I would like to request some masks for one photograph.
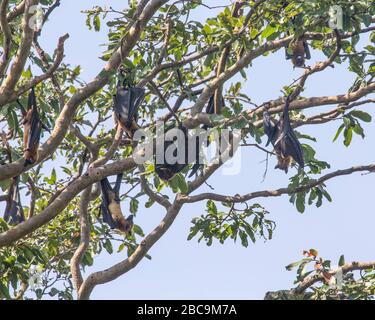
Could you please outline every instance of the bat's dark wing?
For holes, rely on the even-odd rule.
[[[214,101],[214,95],[212,95],[209,100],[206,108],[206,113],[209,114],[214,114],[215,110]],[[203,124],[202,129],[206,130],[210,127],[208,125],[204,125]]]
[[[300,143],[295,134],[293,130],[289,130],[284,140],[285,146],[286,149],[290,156],[292,156],[295,161],[302,167],[304,167],[304,160],[302,148]]]
[[[28,107],[29,109],[35,107],[37,103],[36,101],[36,97],[34,88],[31,88],[31,90],[28,96]]]
[[[202,165],[201,163],[200,165],[200,154],[201,146],[199,142],[199,136],[196,136],[196,162],[193,166],[188,178],[190,178],[196,174],[196,173]],[[214,100],[214,96],[213,94],[210,98],[206,107],[206,113],[209,114],[214,114],[215,112]],[[205,124],[201,126],[203,130],[208,130],[209,126]],[[224,99],[222,96],[222,106],[224,103]]]
[[[284,156],[290,156],[302,167],[304,166],[304,162],[302,148],[290,124],[289,111],[289,106],[290,102],[289,99],[289,95],[286,100],[284,111],[282,117],[282,121],[278,121],[281,127],[277,128],[282,132],[278,136],[275,145],[280,144],[280,149]]]
[[[116,115],[120,122],[128,127],[130,127],[134,117],[137,117],[137,112],[140,105],[144,97],[145,91],[143,88],[133,87],[135,88],[129,88],[118,86],[116,94],[114,98],[114,110]]]
[[[277,139],[280,140],[285,137],[288,132],[292,130],[290,123],[289,111],[290,101],[290,95],[286,97],[285,107],[284,108],[283,113],[280,118],[276,126],[278,132],[277,133]]]
[[[131,101],[131,94],[130,89],[119,86],[118,85],[116,94],[114,97],[114,110],[115,114],[118,119],[122,124],[126,124],[129,118],[129,112]]]
[[[24,117],[25,117],[27,112],[22,104],[18,98],[16,101],[19,106],[21,110],[21,112],[23,116]]]
[[[30,130],[30,135],[29,133],[28,139],[27,148],[30,149],[34,146],[38,144],[39,144],[40,140],[42,126],[36,105],[34,105],[32,111],[31,121]]]
[[[137,118],[139,106],[140,106],[144,98],[145,93],[145,89],[137,87],[134,87],[129,89],[131,93],[131,100],[130,105],[128,122],[129,124],[130,125],[133,118]]]
[[[305,52],[305,58],[308,60],[312,59],[311,58],[311,54],[309,46],[307,42],[305,41],[304,40],[303,44]]]
[[[196,162],[193,166],[189,175],[188,174],[188,178],[190,178],[194,176],[202,165],[199,160],[199,153],[200,155],[199,146],[199,142],[195,143],[197,144],[196,148],[197,148],[196,152],[197,154],[197,158]]]
[[[116,195],[117,200],[121,200],[119,198],[119,194],[122,181],[123,175],[123,173],[120,173],[119,175],[118,173],[115,184],[114,191]]]
[[[23,208],[20,201],[20,196],[18,182],[19,184],[19,177],[15,177],[17,178],[14,178],[10,189],[11,197],[8,202],[6,206],[4,217],[4,219],[8,224],[12,225],[16,225],[20,223],[25,221],[25,217],[24,215]]]
[[[190,178],[194,176],[202,165],[198,163],[195,163],[192,168],[190,174],[189,173],[188,178]]]
[[[206,113],[209,114],[213,114],[215,110],[214,107],[214,96],[213,94],[210,98],[206,107]]]
[[[203,156],[202,147],[209,144],[208,136],[208,132],[206,131],[201,131],[191,138],[196,140],[195,141],[195,162],[196,162],[193,166],[189,175],[188,178],[190,178],[196,174],[199,169],[203,166],[203,163],[201,163],[201,159],[203,159]]]
[[[109,210],[110,200],[109,194],[110,192],[114,192],[107,178],[104,178],[104,179],[100,181],[102,202],[100,208],[100,209],[102,216],[103,222],[107,223],[112,229],[116,228],[118,227],[117,223],[113,220],[112,216]]]
[[[176,143],[175,141],[167,140],[164,141],[164,150],[163,163],[156,163],[157,160],[155,158],[155,171],[161,179],[168,181],[176,174],[180,172],[188,165],[189,161],[188,147],[189,143],[188,131],[183,125],[179,129],[183,131],[184,135],[183,145],[177,145],[174,151],[177,153],[180,148],[185,148],[185,158],[182,164],[177,162],[171,163],[166,157],[166,152],[171,145]],[[177,143],[181,143],[181,139],[177,139]],[[176,156],[177,154],[173,155]]]
[[[280,124],[279,125],[279,121],[277,125],[276,125],[273,123],[267,110],[266,109],[263,113],[263,121],[264,133],[267,135],[268,139],[266,145],[267,146],[272,142],[273,145],[277,139],[277,134]]]

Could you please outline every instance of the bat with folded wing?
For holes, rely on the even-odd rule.
[[[123,175],[119,174],[117,177],[114,189],[107,178],[102,179],[100,183],[101,187],[101,192],[102,202],[100,207],[102,216],[103,222],[107,223],[112,229],[117,229],[127,234],[130,234],[133,226],[133,216],[131,215],[126,219],[122,213],[120,202],[120,198],[119,194]]]
[[[115,122],[119,124],[131,139],[138,128],[137,122],[138,118],[138,110],[144,98],[145,92],[144,88],[136,87],[128,87],[124,85],[118,84],[116,94],[114,97],[114,114]]]
[[[275,152],[277,156],[278,162],[275,169],[283,170],[287,173],[290,166],[292,165],[293,161],[297,162],[302,169],[304,166],[304,160],[302,148],[290,124],[289,111],[290,100],[288,95],[284,110],[282,115],[276,124],[273,123],[267,110],[264,111],[263,115],[264,133],[268,136],[267,147],[271,142],[274,147]]]
[[[23,124],[24,126],[23,142],[24,144],[24,155],[25,161],[24,166],[33,165],[38,159],[38,150],[40,141],[42,126],[37,108],[37,103],[34,88],[32,88],[28,98],[28,108],[24,116]]]
[[[8,198],[5,210],[4,219],[8,224],[12,225],[16,225],[20,223],[25,221],[25,217],[24,215],[23,208],[20,201],[19,181],[19,177],[14,177],[12,180],[11,184],[9,189]]]

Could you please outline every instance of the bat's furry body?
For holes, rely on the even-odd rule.
[[[263,113],[264,130],[268,138],[267,146],[270,143],[272,143],[274,147],[275,151],[277,155],[278,163],[275,168],[283,170],[287,173],[289,168],[292,164],[293,160],[296,161],[302,168],[304,165],[304,161],[302,149],[301,145],[298,140],[290,124],[289,113],[289,97],[287,97],[285,107],[282,115],[279,120],[276,124],[273,123],[267,111]]]
[[[23,136],[24,150],[25,166],[33,164],[38,161],[38,151],[40,140],[42,125],[37,109],[36,97],[35,94],[34,89],[32,89],[29,95],[28,104],[28,108],[24,117],[23,123],[24,125],[24,134]]]
[[[287,47],[286,50],[286,59],[291,59],[292,63],[293,63],[294,67],[298,67],[300,68],[305,67],[305,62],[306,58],[307,60],[311,59],[311,55],[309,47],[306,41],[301,40],[291,41],[290,46],[291,54],[289,54]]]
[[[160,178],[165,181],[169,181],[177,174],[187,167],[188,163],[189,163],[188,158],[188,147],[189,141],[188,132],[187,128],[181,126],[180,128],[184,135],[183,145],[179,146],[178,143],[181,143],[181,139],[177,139],[177,141],[172,141],[167,139],[169,130],[164,134],[164,155],[162,163],[157,163],[157,159],[155,159],[155,171]],[[173,144],[177,145],[173,155],[175,158],[180,147],[185,149],[185,158],[182,164],[177,162],[177,161],[170,163],[166,157],[166,152]]]
[[[137,122],[138,116],[138,109],[143,99],[146,91],[142,88],[136,87],[126,87],[118,85],[116,94],[114,97],[114,116],[115,120],[127,134],[131,139],[138,128]]]
[[[122,174],[117,176],[116,183],[114,188],[112,188],[107,178],[105,178],[100,182],[101,186],[102,201],[101,206],[101,210],[103,221],[109,225],[113,229],[117,229],[128,234],[130,234],[133,224],[133,216],[131,215],[127,218],[124,217],[121,210],[119,193],[122,179]]]

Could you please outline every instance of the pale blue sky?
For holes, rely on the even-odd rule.
[[[373,244],[375,239],[373,228],[375,221],[373,205],[375,175],[356,174],[348,177],[341,177],[326,183],[333,198],[333,203],[324,202],[323,208],[308,207],[302,216],[289,202],[287,197],[262,199],[258,201],[271,212],[271,218],[278,223],[273,240],[265,243],[261,240],[247,248],[229,241],[224,245],[214,243],[212,247],[197,243],[196,238],[188,242],[187,237],[192,218],[205,212],[205,203],[185,206],[168,232],[151,250],[152,261],[144,260],[134,269],[116,281],[96,287],[91,298],[103,299],[262,299],[266,291],[283,289],[292,287],[295,274],[284,269],[287,264],[300,259],[304,249],[316,248],[322,256],[337,261],[341,253],[345,253],[346,260],[372,260],[375,255]],[[83,70],[82,77],[88,82],[101,68],[104,62],[97,58],[105,48],[99,45],[106,42],[106,32],[97,33],[87,30],[84,14],[79,11],[95,5],[110,5],[120,10],[127,1],[81,1],[65,0],[51,17],[51,22],[46,25],[40,40],[50,54],[55,47],[59,36],[69,31],[70,39],[66,42],[65,61],[75,65],[81,65]],[[374,162],[375,129],[373,124],[364,124],[366,137],[364,141],[356,135],[350,148],[344,147],[341,141],[331,142],[339,124],[335,122],[326,125],[302,127],[301,132],[316,136],[319,141],[312,146],[317,150],[317,157],[332,164],[333,170]],[[233,194],[287,186],[289,175],[273,170],[275,159],[271,159],[267,180],[261,184],[264,168],[264,154],[254,149],[247,149],[242,152],[242,167],[240,175],[224,176],[219,172],[208,181],[218,193]],[[292,69],[290,62],[284,61],[284,51],[280,51],[257,61],[247,71],[248,79],[245,92],[257,103],[279,96],[282,86],[299,77],[301,71]],[[346,71],[346,66],[339,66],[309,80],[304,96],[323,95],[333,95],[346,92],[355,77]],[[149,233],[158,223],[165,212],[155,204],[151,210],[140,210],[136,220]],[[90,272],[106,268],[124,259],[126,252],[111,255],[104,254],[95,258],[95,265]],[[315,113],[330,110],[331,106],[308,111]],[[362,107],[375,117],[373,105]],[[314,60],[322,60],[323,56],[313,52]],[[205,19],[204,12],[200,11],[200,19]],[[124,203],[124,209],[128,207],[128,203]]]

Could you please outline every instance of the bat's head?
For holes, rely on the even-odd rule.
[[[128,139],[133,139],[135,133],[139,128],[139,127],[136,122],[135,118],[132,120],[127,122],[125,126],[123,126],[123,128],[128,136],[130,138]]]
[[[299,54],[293,57],[293,63],[295,67],[297,67],[301,68],[305,66],[305,57],[301,54]]]
[[[275,169],[279,169],[285,171],[283,172],[288,173],[288,170],[291,165],[293,161],[293,160],[291,156],[285,157],[283,157],[279,155],[277,155],[278,160],[278,164],[275,167]]]
[[[25,167],[30,166],[28,165],[33,165],[34,163],[35,162],[31,159],[25,159],[24,166]]]
[[[289,168],[283,164],[278,163],[275,167],[275,169],[279,169],[285,171],[283,172],[288,173],[288,170]]]
[[[134,224],[133,219],[134,218],[133,215],[129,215],[129,217],[123,220],[120,225],[120,230],[128,235],[130,235]]]
[[[168,181],[172,179],[173,178],[175,174],[174,170],[173,170],[167,166],[165,166],[159,165],[161,166],[156,166],[155,172],[156,172],[160,179],[165,180],[163,181]]]
[[[24,164],[25,167],[30,166],[28,165],[33,165],[37,160],[37,152],[35,152],[35,153],[28,149],[27,148],[24,152],[25,161]]]

